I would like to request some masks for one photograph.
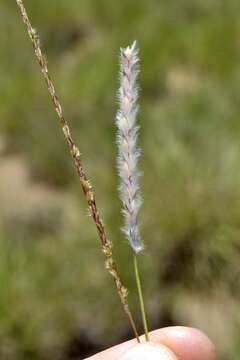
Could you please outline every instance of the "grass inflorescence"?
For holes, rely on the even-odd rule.
[[[92,217],[96,226],[101,243],[102,250],[106,258],[106,268],[114,279],[118,294],[133,331],[134,335],[139,343],[139,335],[129,307],[128,298],[128,292],[123,284],[118,272],[116,263],[113,257],[111,241],[107,237],[104,225],[99,213],[93,190],[82,164],[81,155],[79,150],[72,137],[68,123],[63,114],[63,111],[53,82],[50,76],[46,60],[41,49],[39,36],[36,30],[32,26],[25,7],[22,0],[16,0],[16,2],[19,7],[23,21],[26,25],[28,34],[31,41],[44,78],[56,112],[60,121],[63,133],[73,160],[74,165],[82,186],[83,191]]]

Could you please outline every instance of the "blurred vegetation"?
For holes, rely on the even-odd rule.
[[[118,82],[118,54],[120,46],[125,46],[135,39],[139,41],[141,61],[141,111],[140,115],[142,156],[141,161],[144,204],[141,214],[143,236],[146,246],[145,256],[140,256],[150,327],[180,324],[200,327],[215,341],[219,353],[217,358],[237,360],[240,355],[240,317],[239,313],[240,279],[240,105],[240,42],[239,1],[179,0],[172,1],[138,0],[116,2],[108,0],[34,0],[25,2],[32,20],[40,34],[45,52],[76,141],[79,145],[88,174],[93,183],[109,236],[113,240],[121,274],[130,290],[130,301],[140,325],[130,251],[120,231],[121,221],[115,166],[116,153],[114,120]],[[0,119],[0,202],[0,282],[1,286],[0,307],[0,358],[8,360],[38,360],[83,358],[93,352],[129,337],[131,333],[117,297],[112,280],[105,271],[94,225],[87,215],[86,205],[43,81],[14,1],[0,0]]]

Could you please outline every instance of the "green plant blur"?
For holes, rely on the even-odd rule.
[[[26,0],[26,7],[41,37],[44,50],[75,139],[82,153],[84,163],[95,190],[99,208],[102,212],[107,231],[113,243],[121,274],[130,291],[129,299],[140,327],[139,311],[130,251],[120,231],[121,221],[115,164],[116,152],[114,118],[117,107],[118,69],[119,47],[129,45],[135,38],[139,42],[141,62],[141,87],[140,138],[142,150],[141,165],[143,173],[141,181],[144,204],[141,212],[142,234],[146,247],[145,255],[140,257],[141,269],[150,329],[166,325],[179,324],[198,327],[207,333],[217,345],[220,359],[238,360],[240,355],[240,145],[240,2],[236,0],[221,1],[197,0],[134,0],[130,1],[90,0]],[[30,44],[14,1],[1,0],[0,5],[0,219],[0,359],[38,360],[83,358],[93,352],[128,338],[131,334],[112,281],[104,269],[103,258],[94,226],[86,211],[86,205],[55,115]]]

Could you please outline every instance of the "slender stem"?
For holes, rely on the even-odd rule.
[[[145,309],[144,301],[141,283],[138,266],[137,256],[135,253],[133,256],[134,261],[134,265],[135,275],[138,292],[140,306],[142,319],[143,323],[144,330],[145,336],[146,341],[149,341],[148,327],[147,323],[147,319]]]
[[[82,189],[86,198],[90,212],[97,229],[101,244],[103,253],[105,254],[106,260],[106,267],[107,269],[114,279],[119,297],[135,336],[138,342],[140,342],[136,326],[129,307],[127,290],[124,286],[118,272],[117,266],[112,253],[112,245],[106,234],[105,228],[97,207],[94,193],[84,168],[83,167],[80,152],[72,137],[68,123],[63,114],[63,110],[53,82],[50,76],[49,71],[45,57],[43,56],[39,37],[35,29],[33,28],[27,13],[23,0],[15,0],[21,12],[22,19],[26,26],[28,34],[33,46],[35,54],[37,58],[51,98],[56,112],[61,124],[63,133],[73,160],[74,165],[82,186]]]

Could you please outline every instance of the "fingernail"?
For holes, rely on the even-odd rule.
[[[126,352],[120,360],[177,360],[176,356],[173,354],[171,350],[166,347],[162,345],[152,344],[138,344]]]

